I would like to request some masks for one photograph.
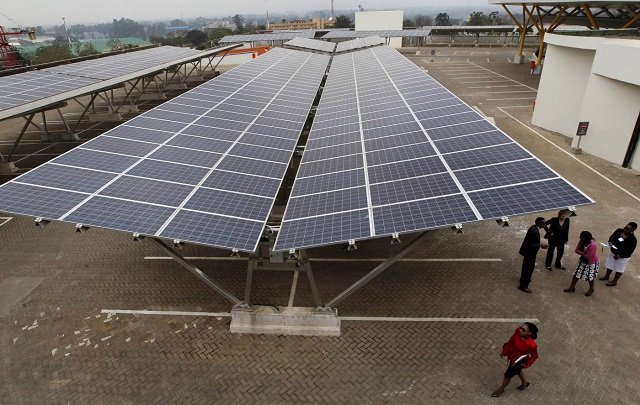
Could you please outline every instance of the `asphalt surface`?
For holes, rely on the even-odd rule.
[[[472,106],[493,118],[498,126],[591,197],[597,204],[580,208],[571,220],[570,241],[563,261],[568,270],[548,272],[543,266],[543,252],[539,254],[530,295],[517,290],[521,260],[517,249],[535,216],[511,218],[509,228],[490,221],[467,225],[461,235],[447,229],[432,231],[405,261],[397,263],[338,306],[343,328],[340,337],[313,337],[230,334],[230,304],[170,259],[151,242],[133,243],[129,234],[92,228],[87,233],[75,233],[72,224],[56,223],[37,229],[31,218],[0,215],[0,404],[64,403],[133,404],[159,403],[362,404],[490,404],[514,401],[525,404],[640,404],[640,350],[637,343],[640,308],[638,299],[640,256],[633,257],[617,288],[612,288],[597,280],[595,295],[586,298],[587,283],[580,281],[574,294],[565,293],[578,257],[572,251],[581,230],[590,230],[598,241],[605,241],[614,229],[640,217],[640,174],[588,155],[573,155],[567,138],[529,125],[539,77],[531,74],[527,65],[512,65],[513,49],[435,48],[436,56],[427,48],[410,59]],[[308,252],[322,299],[328,301],[402,247],[381,239],[359,242],[357,252],[347,252],[340,245],[314,249]],[[490,397],[507,365],[498,355],[503,344],[524,319],[538,323],[540,360],[525,372],[532,386],[518,392],[516,379],[501,398]],[[312,306],[311,292],[305,278],[286,271],[260,271],[254,274],[252,297],[253,304]],[[246,272],[245,259],[230,258],[228,251],[188,245],[180,252],[216,281],[238,296],[243,295]],[[32,168],[78,143],[41,144],[36,133],[30,133],[18,149],[19,167]],[[0,138],[10,141],[21,121],[0,122]],[[84,125],[81,137],[87,140],[115,124]],[[117,313],[118,309],[167,311],[153,315]],[[5,154],[10,146],[4,142],[0,149]],[[402,236],[405,243],[415,235]],[[0,183],[14,176],[4,175]]]

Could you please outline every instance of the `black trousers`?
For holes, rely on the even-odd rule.
[[[554,243],[549,241],[548,245],[548,249],[546,255],[545,266],[550,268],[553,258],[554,252],[557,248],[557,253],[555,261],[555,266],[560,268],[561,264],[561,260],[563,256],[564,252],[564,243]]]
[[[521,274],[520,281],[520,289],[524,289],[528,288],[531,281],[532,276],[535,266],[536,259],[536,255],[527,255],[523,257]]]

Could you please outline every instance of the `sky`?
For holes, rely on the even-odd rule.
[[[68,25],[81,24],[110,23],[114,19],[127,18],[137,21],[168,20],[175,19],[189,19],[200,17],[228,16],[238,14],[266,14],[267,9],[271,15],[294,12],[304,16],[305,11],[330,9],[331,0],[3,0],[0,9],[0,25],[7,27],[14,27],[18,24],[23,27],[53,25],[60,25],[64,16]],[[437,7],[476,6],[480,9],[488,6],[488,0],[334,0],[334,9],[339,10],[355,10],[360,3],[367,10],[396,10],[411,7]]]

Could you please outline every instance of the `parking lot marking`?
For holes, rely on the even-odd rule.
[[[0,217],[0,227],[4,225],[9,222],[9,221],[13,219],[13,217]]]
[[[423,259],[417,258],[407,258],[403,259],[400,259],[401,262],[501,262],[502,258],[427,258]],[[352,259],[346,258],[309,258],[310,261],[315,262],[382,262],[388,260],[385,258],[357,258]],[[192,257],[184,257],[185,260],[199,260],[222,261],[246,261],[249,259],[245,257],[218,257],[194,256]],[[173,258],[168,256],[145,256],[143,260],[173,260]]]
[[[518,84],[509,84],[511,85],[506,85],[488,86],[467,86],[467,88],[472,89],[492,88],[502,88],[515,87],[519,87],[522,85]]]
[[[487,71],[493,73],[493,74],[498,76],[509,80],[509,81],[521,84],[521,85],[526,87],[537,92],[537,89],[524,84],[512,79],[511,79],[508,77],[476,64],[470,62],[470,64],[478,67],[479,68]]]
[[[538,318],[486,318],[464,317],[457,318],[445,317],[427,317],[423,318],[417,317],[359,317],[340,316],[339,319],[345,321],[406,322],[437,322],[460,323],[506,323],[539,322]],[[202,312],[180,311],[141,310],[107,309],[102,309],[100,313],[107,314],[151,315],[160,316],[184,316],[207,317],[231,317],[231,313],[227,312]]]
[[[515,93],[534,92],[536,92],[532,90],[528,90],[522,90],[504,91],[493,91],[481,92],[484,94],[500,94]]]
[[[497,108],[511,118],[541,138],[546,141],[565,154],[581,164],[597,175],[611,184],[637,201],[640,202],[640,197],[636,196],[601,173],[579,159],[573,154],[565,150],[553,142],[543,135],[527,125],[500,107]]]
[[[512,100],[520,100],[533,99],[537,98],[534,96],[532,97],[514,98],[504,98],[488,99],[485,100],[489,101],[495,101]]]

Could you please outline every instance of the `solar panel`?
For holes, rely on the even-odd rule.
[[[352,40],[342,42],[338,43],[336,48],[336,52],[341,52],[370,47],[385,44],[385,40],[377,35],[364,38],[359,38]]]
[[[333,39],[356,38],[363,38],[373,36],[378,36],[383,38],[398,37],[426,37],[430,35],[431,29],[416,29],[414,30],[389,30],[367,31],[350,31],[332,30],[322,36],[322,39]]]
[[[228,35],[219,40],[219,43],[227,43],[250,42],[264,41],[289,40],[299,37],[304,38],[313,38],[315,35],[315,30],[303,30],[299,31],[287,31],[257,34],[250,34]]]
[[[63,65],[45,69],[43,71],[83,77],[89,77],[104,80],[124,75],[158,65],[188,57],[194,57],[203,52],[194,49],[169,46],[163,46],[122,54]]]
[[[26,72],[8,76],[0,77],[0,120],[21,115],[46,106],[78,96],[101,90],[133,78],[167,68],[178,63],[207,57],[211,55],[233,47],[227,46],[203,51],[174,47],[159,47],[96,59],[62,65],[38,71]]]
[[[61,93],[91,84],[100,82],[96,79],[55,74],[51,72],[37,71],[32,71],[3,77],[0,77],[0,110],[2,110],[21,105],[37,100]]]
[[[316,50],[331,53],[333,52],[336,46],[334,43],[323,41],[304,38],[300,37],[297,37],[283,44],[287,47],[300,48],[303,50]]]
[[[250,252],[255,250],[279,188],[329,61],[329,56],[279,48],[271,51],[175,98],[14,179],[0,187],[0,211],[106,228]]]
[[[385,46],[335,56],[333,60],[275,246],[276,250],[296,249],[424,230],[457,224],[592,203],[593,201],[392,48]]]

